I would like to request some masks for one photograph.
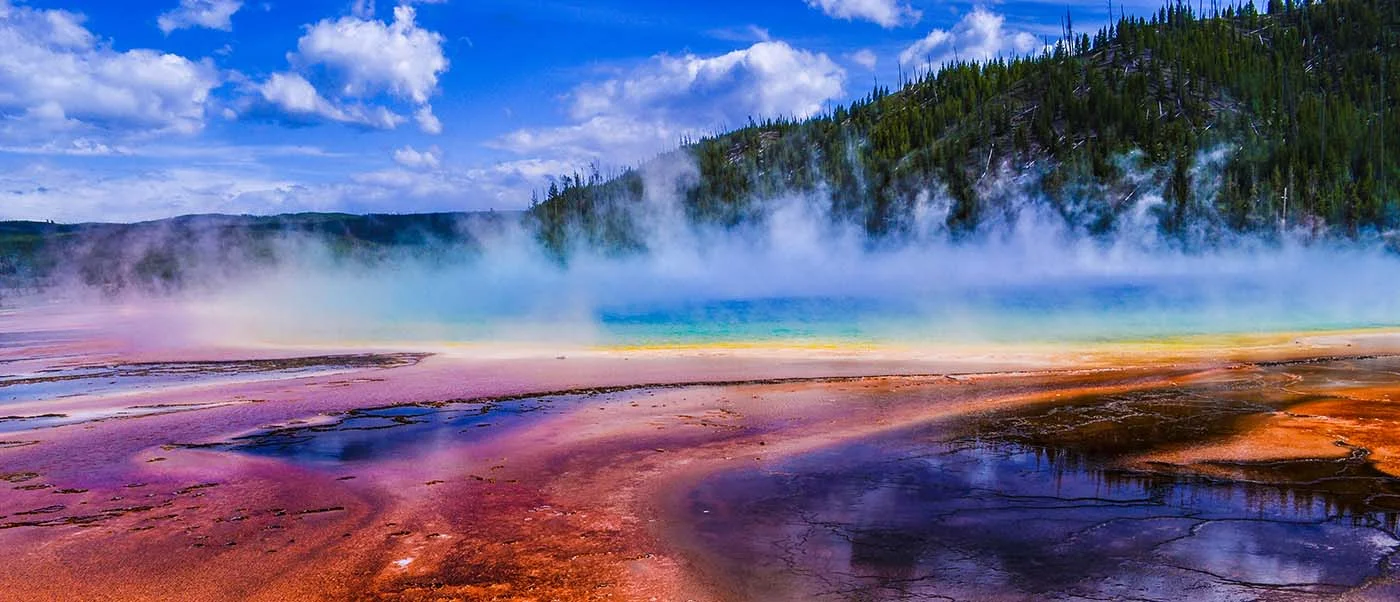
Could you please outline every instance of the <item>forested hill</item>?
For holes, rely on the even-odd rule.
[[[457,257],[479,251],[484,238],[493,237],[521,218],[517,212],[364,215],[306,213],[271,216],[195,215],[131,224],[96,223],[68,224],[16,221],[0,222],[0,294],[7,289],[41,288],[77,284],[112,293],[128,290],[172,290],[199,284],[199,279],[216,279],[261,270],[309,251],[323,254],[317,259],[361,265],[407,256],[432,259]]]
[[[1185,245],[1208,245],[1230,231],[1269,235],[1300,229],[1314,236],[1369,236],[1400,228],[1400,114],[1394,109],[1400,88],[1400,2],[1385,0],[1270,1],[1264,13],[1251,6],[1221,8],[1204,17],[1183,3],[1165,7],[1149,18],[1126,18],[1090,35],[1066,29],[1063,41],[1038,56],[951,65],[907,83],[897,91],[878,89],[853,104],[805,121],[771,120],[690,144],[657,161],[689,155],[698,167],[698,177],[657,184],[642,176],[647,166],[612,177],[569,175],[530,211],[543,243],[561,257],[577,244],[619,250],[644,248],[645,234],[635,211],[650,186],[675,186],[686,215],[696,223],[735,225],[762,215],[767,201],[796,192],[829,199],[832,217],[857,223],[878,240],[908,235],[915,226],[916,209],[932,195],[947,209],[941,232],[954,239],[977,234],[1025,199],[988,183],[1009,172],[1033,181],[1033,200],[1086,236],[1112,236],[1144,197],[1161,198],[1146,213],[1164,236]]]

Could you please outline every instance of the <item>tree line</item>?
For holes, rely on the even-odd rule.
[[[852,103],[807,120],[773,118],[686,144],[672,153],[694,162],[699,174],[673,184],[687,217],[697,224],[733,226],[762,215],[766,201],[789,193],[819,193],[830,200],[830,215],[859,224],[875,241],[910,236],[920,198],[934,188],[949,202],[944,228],[951,239],[975,235],[1010,208],[1011,200],[986,189],[989,173],[1004,167],[1035,180],[1036,201],[1085,236],[1113,236],[1148,187],[1165,200],[1151,209],[1163,237],[1187,245],[1208,245],[1232,232],[1269,236],[1300,230],[1314,236],[1372,237],[1400,227],[1400,206],[1395,195],[1400,168],[1400,116],[1393,107],[1400,92],[1400,3],[1389,0],[1270,0],[1264,13],[1251,4],[1206,8],[1173,3],[1146,17],[1124,17],[1092,34],[1074,32],[1067,14],[1063,36],[1037,55],[952,63],[915,76],[896,89],[878,88]],[[528,212],[543,244],[561,257],[578,244],[625,252],[645,247],[639,212],[649,184],[637,168],[604,177],[596,171],[561,177]]]

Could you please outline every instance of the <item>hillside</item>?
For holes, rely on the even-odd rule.
[[[1272,237],[1285,230],[1316,236],[1380,236],[1400,226],[1400,114],[1394,108],[1400,85],[1400,2],[1376,0],[1271,1],[1265,14],[1249,6],[1220,8],[1205,18],[1185,4],[1167,6],[1149,18],[1126,18],[1089,36],[1069,29],[1054,50],[1032,57],[950,65],[906,83],[898,92],[880,88],[850,105],[806,121],[771,120],[690,144],[657,160],[690,159],[698,169],[696,177],[657,183],[644,178],[648,165],[607,179],[597,175],[565,175],[529,213],[543,244],[562,259],[574,247],[587,245],[620,252],[645,248],[646,234],[638,216],[643,197],[656,192],[676,194],[692,223],[732,226],[759,218],[770,200],[795,193],[829,200],[831,217],[859,225],[876,241],[917,235],[921,205],[941,199],[940,234],[954,240],[977,235],[1012,218],[1028,199],[1062,220],[1068,230],[1086,236],[1113,237],[1146,196],[1162,200],[1144,209],[1165,239],[1187,247],[1210,245],[1233,232]],[[1029,186],[997,186],[1008,177],[1031,181]],[[647,190],[648,186],[675,186],[677,190]]]
[[[423,255],[473,253],[480,249],[481,239],[520,219],[516,212],[393,215],[358,215],[311,213],[265,216],[198,215],[132,224],[56,224],[36,222],[0,222],[0,288],[40,287],[76,283],[111,292],[127,289],[166,290],[185,286],[197,279],[224,276],[278,263],[307,245],[326,251],[326,260],[371,263],[406,254]]]

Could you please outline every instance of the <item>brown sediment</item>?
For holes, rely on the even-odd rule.
[[[1395,371],[1400,362],[1368,367],[1366,362],[1391,358],[1369,356],[1357,358],[1321,358],[1309,361],[1261,365],[1286,379],[1277,389],[1299,398],[1274,411],[1244,418],[1234,427],[1235,435],[1221,439],[1202,441],[1190,446],[1158,451],[1141,457],[1141,462],[1174,464],[1208,473],[1219,473],[1213,465],[1220,463],[1252,463],[1315,459],[1342,459],[1361,456],[1377,469],[1389,475],[1400,477],[1400,440],[1394,436],[1400,426],[1400,372]]]

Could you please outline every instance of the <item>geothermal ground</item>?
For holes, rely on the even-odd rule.
[[[947,350],[744,347],[606,348],[209,348],[143,340],[122,329],[92,330],[79,315],[48,311],[0,316],[0,598],[7,600],[781,600],[1105,600],[1393,600],[1400,596],[1395,553],[1400,547],[1400,335],[1363,332],[1085,346],[1071,352],[1009,347]]]

